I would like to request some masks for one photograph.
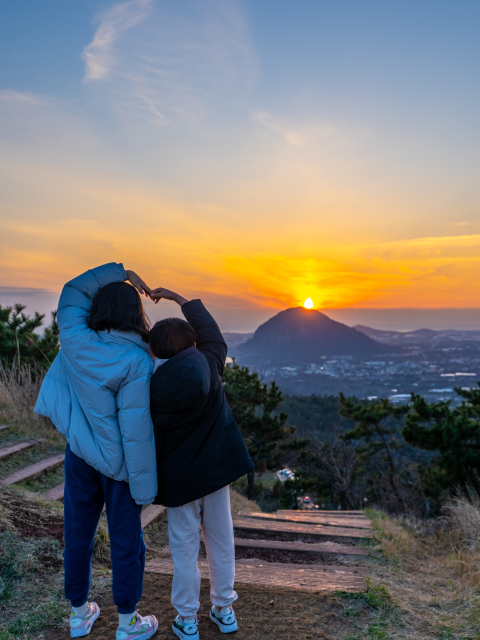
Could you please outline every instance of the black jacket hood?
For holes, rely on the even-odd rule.
[[[156,390],[156,402],[162,406],[165,413],[186,413],[203,401],[210,391],[211,377],[210,369],[206,357],[194,347],[189,347],[158,367],[152,377]]]

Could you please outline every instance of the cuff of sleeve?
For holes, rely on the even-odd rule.
[[[135,500],[135,503],[142,506],[152,504],[155,498],[153,498],[146,501],[139,500]]]
[[[190,314],[199,308],[203,309],[205,307],[200,299],[193,299],[195,300],[190,300],[184,303],[181,307],[181,309],[185,316],[189,315]]]
[[[125,269],[124,268],[122,263],[118,263],[117,266],[120,272],[123,277],[123,280],[126,281],[128,277]]]

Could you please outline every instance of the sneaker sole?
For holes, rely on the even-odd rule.
[[[237,632],[238,628],[237,620],[235,620],[235,622],[230,625],[224,625],[213,615],[211,611],[210,612],[210,618],[219,628],[221,632],[225,634]]]
[[[172,625],[172,631],[182,640],[199,640],[199,635],[198,630],[196,634],[185,634],[180,630],[173,624]]]
[[[147,640],[152,637],[157,632],[159,624],[157,619],[156,622],[154,629],[150,632],[147,632],[143,637],[146,640]],[[142,640],[142,635],[141,637],[140,635],[139,640]]]
[[[70,634],[72,638],[84,637],[90,634],[92,628],[94,623],[98,618],[100,614],[100,609],[97,604],[97,609],[96,613],[92,615],[92,617],[89,622],[90,623],[88,627],[84,627],[77,630],[70,629]]]

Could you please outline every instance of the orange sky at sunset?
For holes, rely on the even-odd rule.
[[[199,296],[219,311],[226,330],[251,329],[280,309],[301,304],[310,296],[316,308],[480,308],[480,224],[478,83],[472,83],[479,58],[477,33],[472,30],[478,6],[468,2],[453,14],[448,3],[436,3],[427,10],[412,2],[392,7],[349,2],[347,13],[325,3],[308,2],[292,14],[284,4],[232,1],[228,6],[216,0],[180,5],[149,0],[58,7],[48,18],[31,3],[28,17],[12,5],[5,16],[4,54],[10,62],[0,72],[0,304],[13,303],[16,290],[59,292],[65,282],[88,268],[113,260],[137,271],[151,285],[178,289],[184,296]]]

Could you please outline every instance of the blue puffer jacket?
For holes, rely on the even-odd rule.
[[[127,276],[122,264],[111,263],[86,272],[66,284],[60,297],[57,317],[60,330],[61,349],[45,377],[35,409],[37,413],[50,418],[55,426],[66,438],[72,451],[101,473],[116,480],[129,482],[131,494],[137,504],[150,504],[157,494],[157,479],[155,445],[150,409],[150,380],[153,364],[146,345],[138,334],[111,330],[96,332],[88,328],[86,319],[94,296],[100,288],[112,282],[125,281]]]

